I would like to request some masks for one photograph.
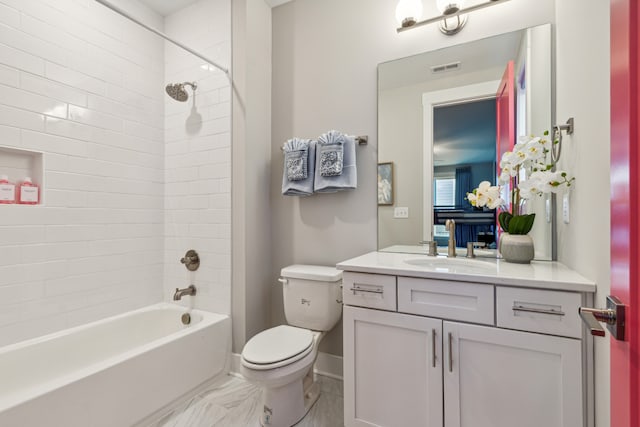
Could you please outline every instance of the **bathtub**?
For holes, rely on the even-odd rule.
[[[204,383],[208,382],[228,369],[231,346],[231,323],[227,316],[195,310],[191,310],[191,325],[182,325],[181,316],[188,310],[176,305],[163,303],[9,346],[0,349],[0,427],[28,427],[35,426],[62,427],[124,427],[133,425]]]

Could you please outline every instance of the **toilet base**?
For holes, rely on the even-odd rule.
[[[308,412],[313,405],[318,400],[320,393],[320,388],[318,384],[313,381],[313,373],[311,370],[308,375],[287,385],[275,388],[264,388],[262,394],[263,411],[260,417],[260,425],[264,427],[291,427],[300,421]]]

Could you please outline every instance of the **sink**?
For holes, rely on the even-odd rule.
[[[407,264],[419,267],[423,267],[430,270],[454,273],[466,273],[470,274],[479,273],[487,273],[496,271],[496,265],[493,263],[486,262],[463,258],[431,257],[422,257],[418,258],[412,258],[403,261]]]

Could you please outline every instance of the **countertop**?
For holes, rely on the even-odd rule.
[[[572,291],[577,292],[596,292],[596,284],[562,264],[554,261],[533,261],[529,264],[519,264],[509,263],[501,259],[485,258],[477,258],[469,260],[463,257],[456,257],[452,262],[456,265],[446,265],[447,261],[445,257],[440,256],[436,257],[412,253],[402,253],[380,252],[375,251],[338,263],[335,268],[347,271],[449,280],[543,289]],[[406,261],[417,263],[436,264],[442,262],[442,265],[430,266],[410,264]]]

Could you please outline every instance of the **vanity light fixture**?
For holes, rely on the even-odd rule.
[[[397,30],[398,33],[421,26],[433,23],[439,23],[439,27],[442,33],[449,35],[457,34],[463,28],[467,21],[467,14],[474,11],[505,2],[510,0],[491,0],[464,8],[465,0],[436,0],[436,4],[442,15],[420,21],[422,10],[422,4],[421,0],[400,0],[396,8],[396,18],[401,26]]]

